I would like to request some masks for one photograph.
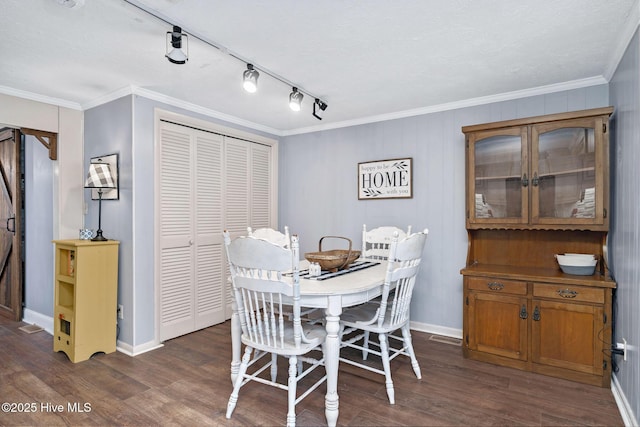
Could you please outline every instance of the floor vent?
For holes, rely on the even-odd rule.
[[[30,334],[42,331],[44,329],[43,328],[35,324],[31,324],[33,325],[26,325],[19,328],[20,330],[29,334]]]
[[[463,340],[456,338],[438,335],[430,335],[429,340],[438,342],[457,346],[461,346]]]

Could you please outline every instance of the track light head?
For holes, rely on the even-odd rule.
[[[313,111],[312,115],[318,119],[318,120],[322,120],[324,111],[325,111],[328,105],[324,102],[317,98],[316,98],[314,103],[313,106]]]
[[[258,71],[253,68],[255,67],[251,64],[247,64],[247,70],[244,71],[243,76],[243,87],[247,92],[251,93],[255,93],[257,90],[257,83],[259,75]]]
[[[186,34],[183,34],[181,28],[178,26],[173,26],[173,30],[168,32],[167,33],[167,51],[166,56],[169,61],[176,64],[185,64],[188,59],[188,38]],[[183,40],[184,38],[184,47],[185,51],[182,50]]]
[[[301,103],[303,98],[303,94],[295,87],[293,87],[291,93],[289,97],[289,105],[292,111],[300,111],[301,107]]]

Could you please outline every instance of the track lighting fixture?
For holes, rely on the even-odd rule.
[[[309,92],[300,87],[296,87],[294,82],[289,81],[280,75],[258,65],[254,67],[253,63],[246,58],[222,45],[209,39],[203,35],[193,31],[189,31],[189,35],[229,56],[246,64],[247,68],[243,74],[243,86],[246,91],[252,93],[257,91],[257,81],[261,72],[293,89],[289,97],[289,106],[294,111],[300,111],[303,93],[315,100],[313,107],[313,116],[320,120],[327,107],[327,104]],[[169,18],[148,6],[144,5],[141,0],[122,0],[128,4],[174,27],[171,31],[167,32],[166,39],[166,56],[169,61],[176,64],[185,64],[188,60],[188,35],[182,32],[182,27],[173,24]],[[69,6],[78,4],[82,5],[87,0],[55,0],[62,4]]]
[[[183,34],[181,28],[178,26],[173,26],[173,31],[167,32],[167,50],[166,56],[169,61],[176,64],[185,64],[188,59],[188,38],[186,34]],[[183,38],[184,40],[185,51],[182,50]]]
[[[317,98],[316,98],[314,103],[313,106],[313,111],[312,115],[318,119],[318,120],[322,120],[324,111],[325,111],[327,107],[326,103]]]
[[[303,94],[295,87],[293,87],[291,93],[289,97],[289,107],[294,111],[300,111],[301,107],[301,103],[303,98]]]
[[[256,92],[257,88],[257,82],[259,75],[258,71],[253,68],[255,67],[251,64],[247,64],[247,70],[244,71],[243,76],[243,86],[246,91],[250,93]]]

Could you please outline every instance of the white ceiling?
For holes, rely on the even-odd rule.
[[[124,94],[137,93],[279,135],[283,135],[409,115],[492,99],[513,97],[607,82],[638,23],[638,0],[315,0],[80,0],[74,9],[59,5],[63,0],[0,0],[0,53],[0,92],[54,103],[83,110]],[[313,99],[306,93],[301,112],[295,113],[288,109],[289,86],[262,73],[257,93],[248,94],[241,87],[241,75],[247,64],[231,56],[229,52],[276,74],[329,104],[322,122],[311,116]],[[165,58],[165,34],[172,26],[141,9],[154,10],[154,14],[182,27],[189,37],[189,61],[184,65],[170,64]],[[227,49],[228,53],[213,47],[201,39]]]

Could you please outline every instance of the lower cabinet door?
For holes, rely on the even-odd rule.
[[[532,362],[595,375],[603,375],[604,369],[604,362],[603,345],[598,337],[605,329],[603,318],[603,307],[576,303],[568,303],[533,299],[531,316],[532,328]]]
[[[469,300],[468,314],[469,318],[468,323],[469,332],[468,341],[470,350],[481,352],[523,361],[527,361],[527,321],[528,315],[527,298],[511,295],[503,295],[479,292],[470,292],[468,296]]]

